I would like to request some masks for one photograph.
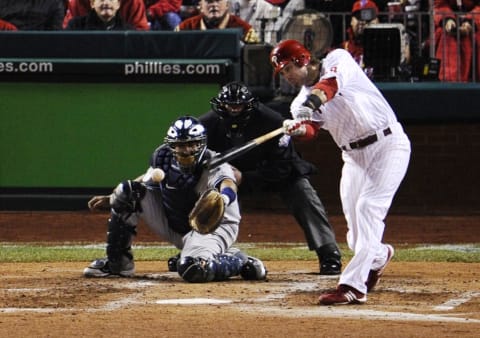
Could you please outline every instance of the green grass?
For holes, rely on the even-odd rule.
[[[105,245],[81,245],[77,243],[49,244],[32,244],[0,243],[0,262],[4,263],[11,262],[66,262],[87,261],[105,256]],[[480,244],[463,244],[461,245],[395,245],[395,261],[422,262],[455,262],[480,263]],[[316,255],[301,243],[238,243],[237,247],[245,251],[250,255],[258,257],[264,260],[317,260]],[[179,252],[175,248],[164,243],[151,243],[133,246],[136,261],[146,261],[165,260]],[[345,245],[341,245],[344,260],[348,260],[353,256]]]

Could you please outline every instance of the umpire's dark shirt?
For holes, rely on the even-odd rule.
[[[285,183],[292,177],[307,176],[316,171],[314,165],[302,159],[295,149],[293,143],[289,141],[288,146],[279,146],[279,140],[281,136],[279,136],[253,149],[247,153],[229,162],[241,171],[243,176],[242,185],[263,185],[267,183],[273,189],[272,182]],[[250,114],[250,118],[240,132],[232,132],[231,124],[221,118],[214,112],[210,111],[199,118],[201,122],[207,129],[208,148],[217,152],[221,152],[242,144],[282,126],[284,118],[278,113],[260,103],[255,111]],[[256,186],[257,189],[262,187]]]

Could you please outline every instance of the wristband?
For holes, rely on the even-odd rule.
[[[320,98],[316,95],[312,94],[308,96],[307,99],[303,104],[305,106],[310,108],[314,110],[319,109],[319,108],[322,104],[322,102]]]
[[[222,198],[224,198],[225,203],[227,206],[234,202],[236,200],[236,196],[237,196],[235,192],[232,188],[228,187],[226,187],[221,190]]]

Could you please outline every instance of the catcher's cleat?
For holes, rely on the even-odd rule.
[[[327,257],[329,258],[322,259],[320,262],[320,275],[337,275],[341,274],[341,273],[342,264],[340,258],[332,257]]]
[[[248,257],[247,261],[242,267],[240,273],[243,279],[248,280],[264,280],[266,279],[267,271],[262,261],[257,258],[249,256]]]
[[[327,293],[320,295],[319,300],[319,305],[335,305],[358,304],[364,304],[367,300],[367,296],[354,288],[347,285],[340,284],[335,291]]]
[[[180,257],[180,253],[176,254],[178,255],[173,256],[168,259],[168,270],[171,272],[178,272],[177,263]]]
[[[86,277],[107,277],[111,276],[130,277],[134,275],[135,268],[133,262],[129,262],[125,267],[123,267],[119,273],[112,273],[109,266],[108,258],[104,258],[100,259],[95,259],[88,267],[84,269],[83,274]]]
[[[386,267],[393,257],[394,255],[394,249],[391,245],[387,244],[386,244],[388,251],[387,255],[387,259],[385,263],[380,269],[376,270],[370,270],[369,273],[366,283],[365,283],[367,287],[367,292],[369,292],[373,290],[378,283],[380,278],[383,274],[385,270]]]

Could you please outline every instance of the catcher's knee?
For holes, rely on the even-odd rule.
[[[113,209],[118,213],[126,212],[131,213],[141,211],[140,206],[140,202],[144,197],[146,193],[146,187],[142,183],[130,180],[128,180],[119,184],[114,190],[110,197],[110,204]]]
[[[200,283],[209,282],[214,279],[214,272],[212,268],[210,263],[204,259],[188,256],[180,259],[177,264],[177,269],[179,274],[186,282],[195,283]]]

